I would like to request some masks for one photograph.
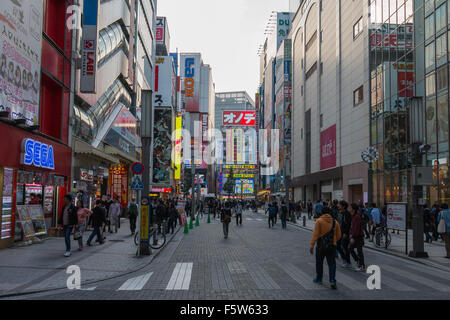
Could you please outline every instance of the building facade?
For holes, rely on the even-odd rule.
[[[303,1],[296,14],[289,37],[292,41],[293,84],[292,89],[293,98],[292,123],[292,162],[291,185],[294,189],[295,201],[346,199],[351,202],[367,201],[368,193],[368,165],[361,160],[361,151],[369,145],[369,88],[368,4],[363,1],[310,1]]]

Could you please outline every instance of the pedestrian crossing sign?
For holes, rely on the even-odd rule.
[[[135,175],[133,178],[131,185],[131,190],[143,190],[144,188],[144,186],[141,179],[139,175]]]

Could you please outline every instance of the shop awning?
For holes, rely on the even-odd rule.
[[[262,196],[263,195],[270,194],[270,190],[262,190],[258,192],[257,196]]]
[[[74,144],[73,149],[74,153],[79,154],[85,154],[92,155],[110,162],[113,163],[120,163],[119,159],[108,154],[96,148],[95,148],[89,144],[74,138]]]
[[[133,163],[138,162],[139,162],[139,160],[124,152],[114,147],[107,145],[105,145],[105,152],[110,155],[116,156],[127,162]]]

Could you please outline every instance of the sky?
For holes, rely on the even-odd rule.
[[[171,38],[170,51],[175,52],[178,47],[178,52],[200,52],[204,63],[211,65],[216,92],[239,91],[245,90],[253,99],[257,90],[259,79],[259,58],[257,54],[259,45],[263,45],[266,37],[264,33],[272,11],[289,11],[289,0],[158,0],[157,15],[167,17],[169,31]]]

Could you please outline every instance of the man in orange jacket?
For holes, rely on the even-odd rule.
[[[329,277],[331,288],[337,289],[335,276],[336,272],[336,248],[337,242],[341,237],[341,231],[339,223],[332,217],[330,208],[324,207],[322,210],[321,216],[317,220],[315,224],[310,247],[310,253],[314,254],[314,247],[317,242],[316,251],[316,278],[314,278],[312,282],[322,285],[323,271],[323,260],[326,258],[329,269]]]

